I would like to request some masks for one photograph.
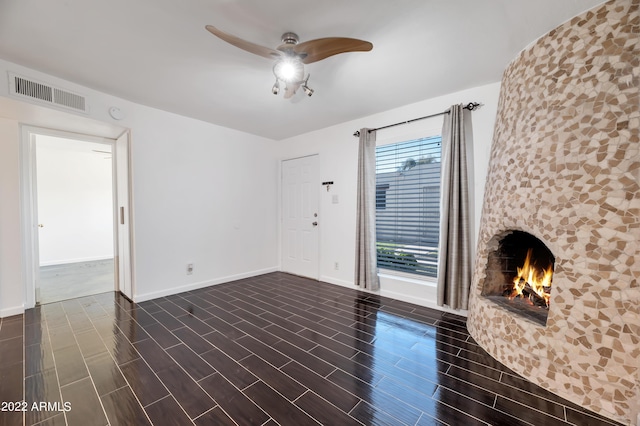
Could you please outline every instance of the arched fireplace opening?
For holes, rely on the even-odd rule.
[[[489,246],[494,248],[489,252],[487,260],[486,275],[481,294],[496,303],[514,312],[541,324],[546,325],[551,298],[552,283],[555,258],[547,246],[539,239],[533,235],[523,231],[515,230],[510,230],[494,237]]]

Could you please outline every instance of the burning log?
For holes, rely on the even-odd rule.
[[[520,278],[517,282],[515,286],[511,285],[504,285],[503,297],[504,296],[510,299],[519,298],[527,300],[534,306],[536,306],[548,309],[549,306],[546,299],[538,294],[531,285],[531,284],[522,278]],[[544,291],[545,295],[550,294],[550,287],[544,287]]]
[[[546,302],[545,298],[541,297],[531,286],[528,282],[524,282],[524,288],[522,292],[524,296],[528,298],[534,305],[539,307],[548,308],[547,302]]]

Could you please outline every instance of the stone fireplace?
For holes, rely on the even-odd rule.
[[[499,361],[529,380],[581,406],[625,424],[635,424],[640,408],[640,37],[640,0],[612,0],[580,15],[537,40],[517,56],[504,72],[487,180],[469,308],[468,329],[476,341]],[[531,235],[548,249],[554,267],[545,322],[516,312],[510,307],[494,301],[496,287],[501,288],[513,272],[506,272],[511,242],[502,239],[517,232]]]

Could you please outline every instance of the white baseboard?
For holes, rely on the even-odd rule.
[[[40,266],[48,266],[68,264],[86,262],[113,259],[115,257],[112,255],[110,256],[102,256],[90,257],[71,259],[53,260],[55,261],[40,262]]]
[[[25,308],[24,310],[24,305],[13,307],[8,308],[0,309],[0,318],[4,318],[16,315],[24,314]]]
[[[182,286],[141,294],[134,295],[134,302],[138,303],[158,298],[193,290],[237,280],[256,276],[274,272],[277,272],[280,268],[274,267],[244,273],[218,278],[211,280],[203,281]]]
[[[342,280],[328,276],[320,276],[320,281],[345,287],[357,290],[359,288],[353,284],[354,283],[348,281]]]

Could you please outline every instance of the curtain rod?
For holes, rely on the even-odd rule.
[[[450,109],[445,111],[425,116],[409,120],[392,124],[377,128],[368,130],[369,133],[375,131],[401,125],[407,124],[412,122],[434,117],[450,113]],[[468,110],[473,111],[481,107],[482,104],[475,102],[471,102],[462,108]],[[360,135],[360,131],[356,131],[352,136],[359,137]]]

